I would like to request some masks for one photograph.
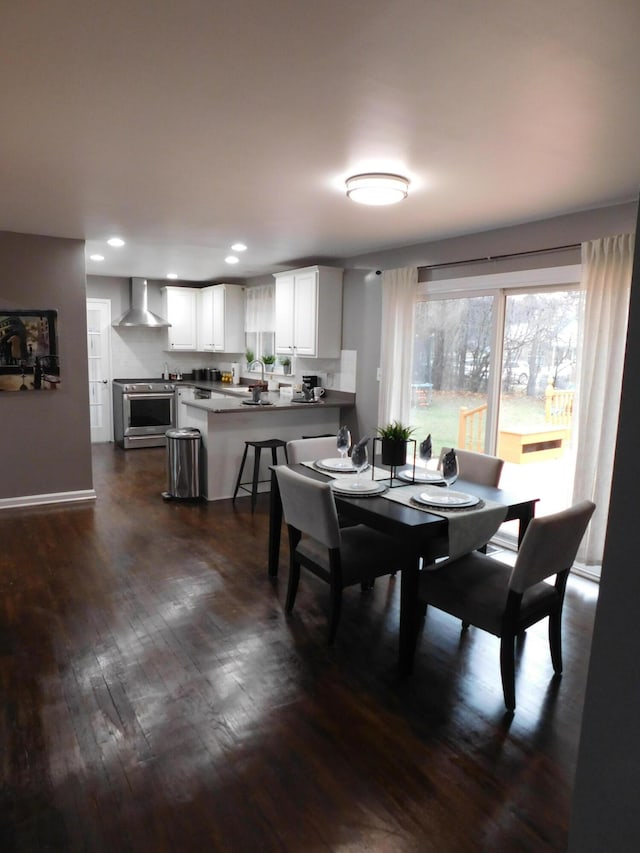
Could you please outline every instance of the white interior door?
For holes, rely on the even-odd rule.
[[[87,304],[88,366],[91,438],[91,442],[108,442],[113,440],[112,410],[110,389],[111,369],[110,335],[111,321],[111,300],[88,298]]]

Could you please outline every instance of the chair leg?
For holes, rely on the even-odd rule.
[[[248,450],[248,446],[246,443],[245,446],[239,471],[233,495],[232,502],[235,502],[236,497],[240,486],[241,480],[242,475],[247,455]]]
[[[551,657],[554,671],[557,674],[561,674],[563,670],[561,632],[561,612],[556,612],[549,615],[549,641]]]
[[[515,655],[514,648],[515,638],[513,634],[508,634],[501,637],[500,646],[500,661],[502,682],[505,705],[509,711],[514,711],[516,706],[515,699]]]
[[[336,634],[341,612],[342,593],[342,589],[339,585],[332,583],[330,587],[330,614],[328,640],[329,645],[333,644]]]
[[[254,447],[254,462],[251,497],[251,512],[253,513],[255,509],[257,495],[260,463],[261,447]]]
[[[289,575],[286,602],[285,603],[285,608],[286,612],[290,612],[293,610],[298,588],[300,576],[300,564],[291,557],[289,568]]]

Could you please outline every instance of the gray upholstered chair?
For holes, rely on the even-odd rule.
[[[498,487],[504,463],[504,460],[498,457],[478,452],[454,448],[458,461],[459,478],[469,481],[488,486]],[[440,454],[440,463],[444,456],[451,448],[443,447]]]
[[[356,584],[369,585],[377,577],[391,573],[395,569],[401,569],[405,553],[400,542],[364,525],[357,525],[344,529],[340,529],[333,493],[328,483],[318,481],[283,466],[277,466],[275,470],[282,503],[284,518],[288,528],[290,555],[289,578],[285,610],[290,613],[294,606],[302,565],[330,585],[330,611],[328,641],[333,642],[339,621],[343,588]]]
[[[336,440],[336,436],[320,437],[292,440],[287,443],[287,454],[289,464],[312,461],[329,458],[336,458],[338,454]]]
[[[528,526],[513,568],[475,551],[434,571],[420,573],[419,604],[423,614],[429,604],[462,620],[464,626],[470,624],[489,632],[500,638],[500,663],[505,704],[510,711],[515,710],[515,686],[514,647],[516,636],[534,623],[549,616],[549,643],[554,672],[562,673],[561,620],[567,578],[579,546],[595,507],[594,503],[585,500],[566,510],[547,516],[533,519]],[[554,584],[547,583],[545,579],[556,575]]]
[[[471,482],[494,487],[498,487],[504,463],[502,459],[498,457],[482,453],[454,448],[458,462],[459,477]],[[448,538],[444,536],[438,536],[430,543],[428,549],[422,556],[424,565],[434,563],[436,559],[446,557],[448,553]],[[444,455],[452,448],[444,447],[440,451],[439,464],[441,466]],[[486,552],[486,547],[482,547],[481,551]]]

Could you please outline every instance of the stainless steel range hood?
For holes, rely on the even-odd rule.
[[[171,324],[159,316],[148,310],[147,303],[147,280],[143,278],[131,278],[130,283],[130,308],[119,320],[113,323],[113,327],[139,327],[164,328],[169,327]]]

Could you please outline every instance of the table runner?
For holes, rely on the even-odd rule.
[[[447,561],[453,560],[483,546],[490,540],[506,517],[507,507],[496,502],[485,500],[475,507],[446,509],[441,507],[424,506],[414,502],[411,498],[425,491],[425,484],[389,489],[379,497],[389,500],[448,519],[449,554]],[[439,561],[438,568],[443,564]]]

